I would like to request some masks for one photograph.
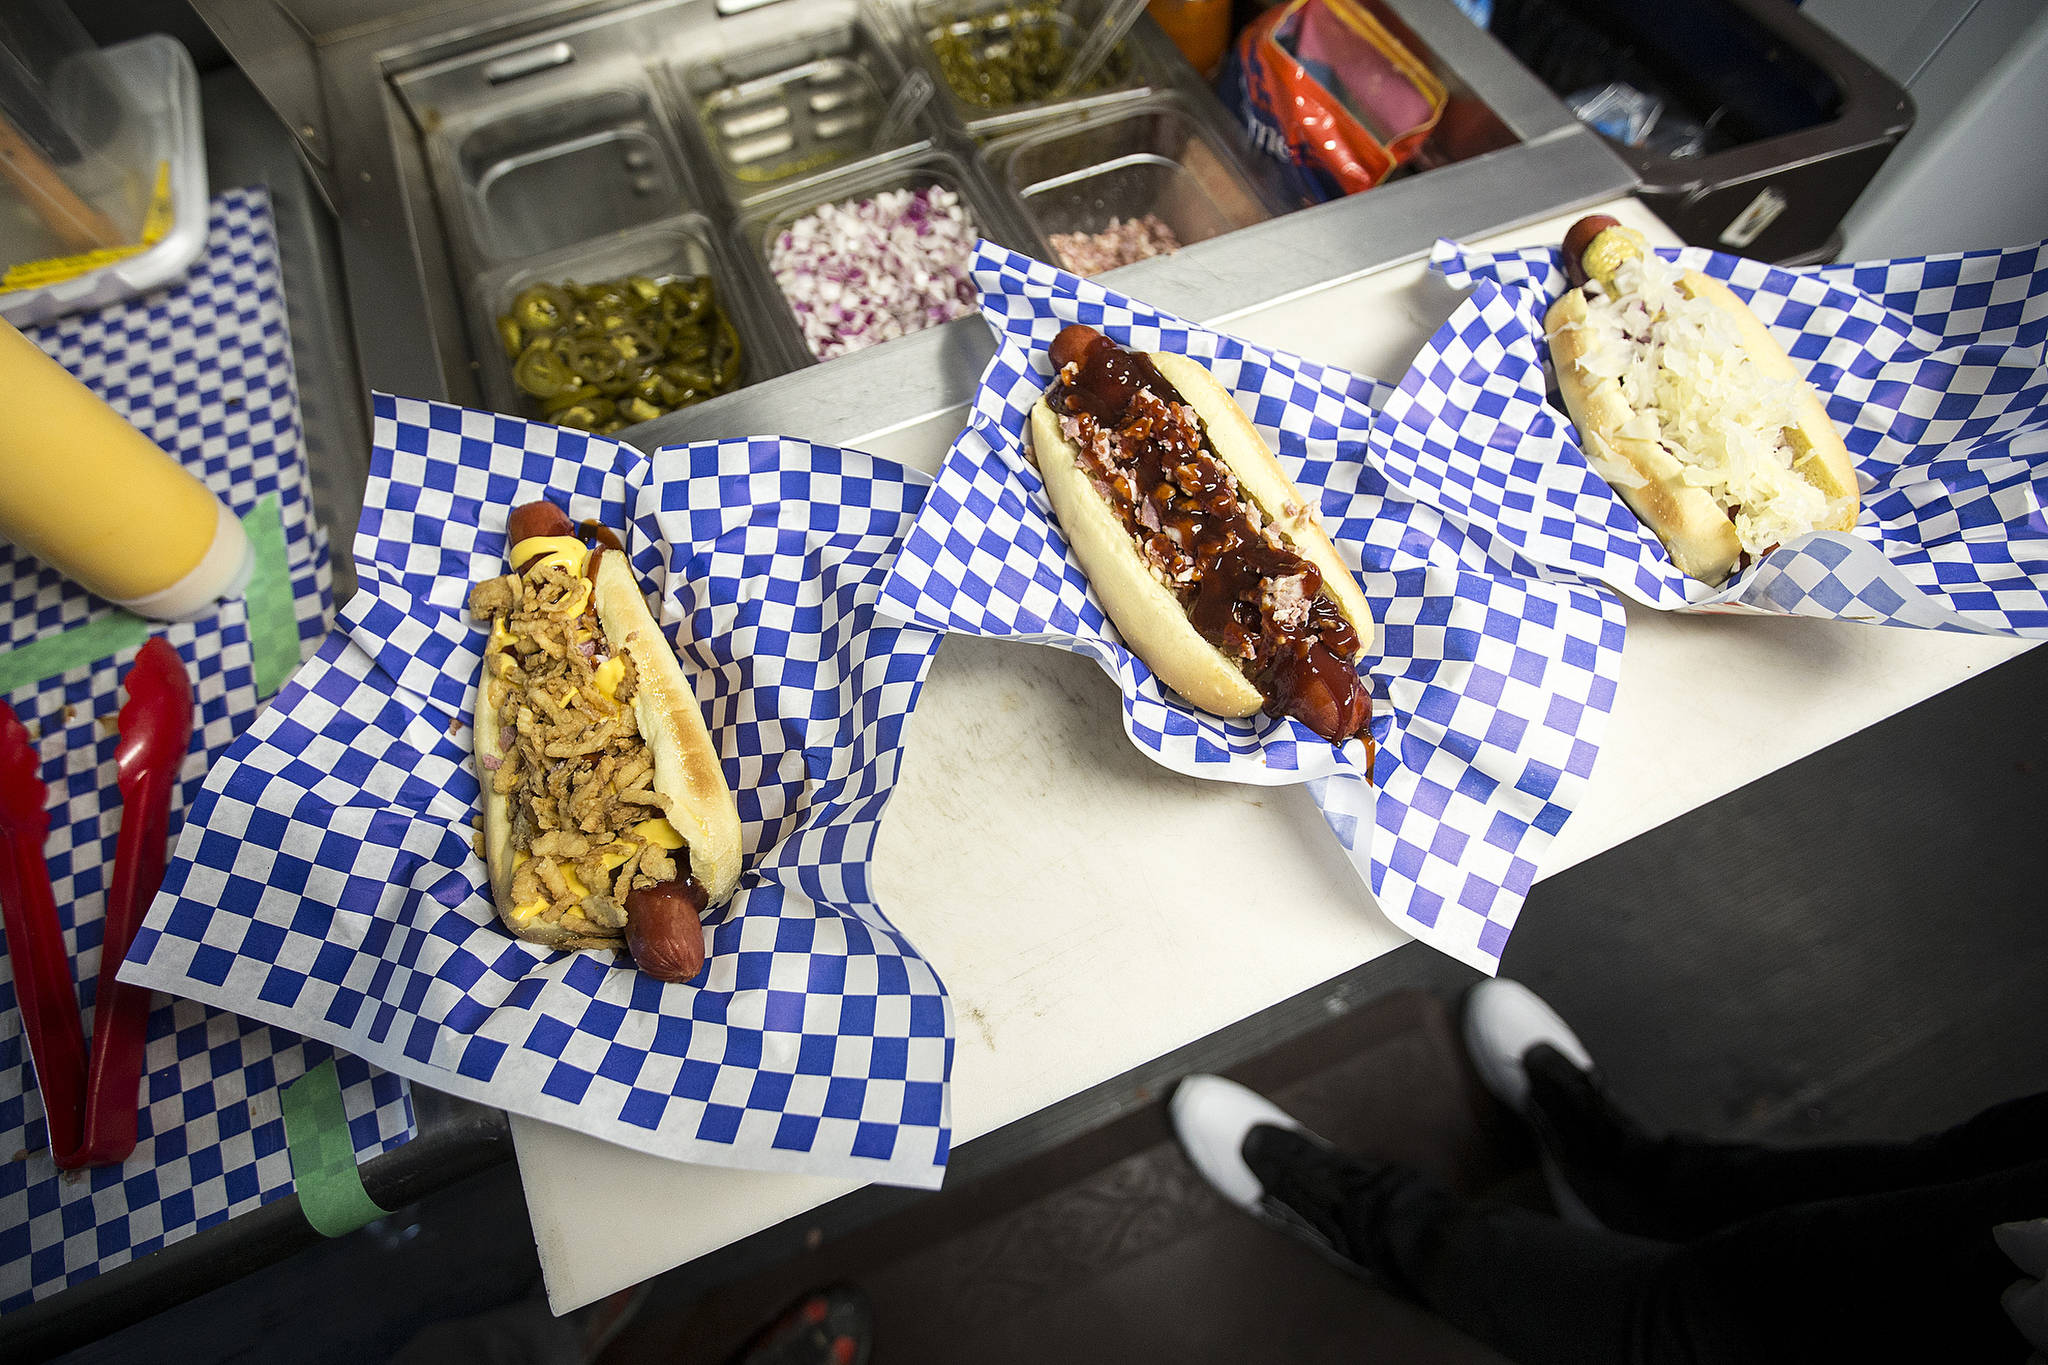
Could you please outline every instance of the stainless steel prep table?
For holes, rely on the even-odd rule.
[[[698,143],[667,74],[732,24],[806,14],[804,0],[719,19],[716,0],[649,0],[635,5],[487,0],[422,9],[388,0],[301,0],[290,6],[306,29],[279,32],[275,9],[257,0],[198,0],[197,8],[298,132],[306,157],[335,206],[357,347],[371,388],[473,404],[483,399],[482,366],[501,362],[479,347],[464,293],[478,266],[471,200],[450,178],[444,133],[536,99],[577,102],[622,91],[634,107],[667,109],[685,150]],[[1235,314],[1421,256],[1439,235],[1471,238],[1623,194],[1635,184],[1625,164],[1450,0],[1393,0],[1419,37],[1519,140],[1483,155],[1391,182],[1369,193],[1278,217],[1116,273],[1116,285],[1161,306],[1206,318]],[[966,318],[831,362],[798,370],[635,429],[636,443],[658,445],[685,431],[773,431],[780,412],[837,408],[860,430],[893,429],[951,409],[967,396],[990,350],[984,325]],[[663,198],[683,217],[721,203],[719,172],[687,156]],[[991,205],[991,235],[1028,235],[1001,203]],[[976,157],[971,138],[934,145],[944,157]]]

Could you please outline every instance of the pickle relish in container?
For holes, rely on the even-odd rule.
[[[1068,31],[1075,22],[1050,0],[1040,1],[954,20],[932,29],[927,36],[935,60],[954,96],[969,108],[993,112],[1045,99],[1053,94],[1079,47]],[[1092,94],[1122,82],[1131,72],[1129,52],[1119,43],[1074,94]]]

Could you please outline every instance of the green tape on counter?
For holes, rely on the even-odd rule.
[[[300,636],[294,609],[289,563],[278,495],[267,493],[243,519],[243,527],[252,547],[254,566],[246,594],[248,630],[254,680],[259,698],[272,696],[283,686],[300,662]]]
[[[0,654],[0,695],[26,687],[129,649],[137,648],[148,639],[152,628],[148,621],[118,608],[111,613],[72,630]]]
[[[300,663],[300,643],[279,497],[269,493],[241,520],[252,548],[253,568],[246,594],[248,629],[254,679],[259,698],[274,695]],[[141,645],[154,629],[143,617],[118,609],[82,626],[0,654],[0,694],[13,692]]]
[[[309,1224],[324,1237],[339,1237],[387,1214],[368,1194],[360,1179],[334,1064],[330,1058],[284,1089],[282,1107],[289,1153],[301,1208]]]

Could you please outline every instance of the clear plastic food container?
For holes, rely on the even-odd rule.
[[[1052,238],[1066,234],[1102,234],[1115,219],[1128,223],[1155,217],[1179,246],[1187,246],[1266,220],[1277,212],[1266,191],[1243,169],[1244,160],[1226,130],[1214,128],[1178,99],[1152,98],[1127,108],[1101,111],[1083,122],[1024,132],[991,144],[984,154],[996,182],[1015,196],[1039,237],[1045,260],[1073,267],[1056,252]]]
[[[93,69],[121,87],[122,101],[94,105],[105,118],[119,118],[122,127],[116,140],[124,150],[112,180],[98,182],[115,236],[127,239],[119,246],[84,249],[49,231],[45,216],[0,182],[0,302],[0,317],[23,327],[130,298],[181,279],[203,251],[208,232],[209,198],[197,74],[185,49],[174,39],[155,34],[92,53]],[[13,156],[49,161],[53,173],[71,171],[52,150],[53,128],[36,129],[31,123],[14,133]],[[31,77],[25,76],[12,93],[22,96]],[[10,93],[7,82],[0,80],[0,96]]]
[[[860,203],[888,192],[941,186],[957,195],[979,235],[1014,245],[1031,246],[1030,233],[986,186],[971,167],[943,151],[927,150],[811,184],[801,191],[762,203],[740,219],[738,231],[741,242],[760,264],[765,290],[792,364],[805,364],[819,358],[806,336],[794,303],[775,279],[774,260],[777,240],[794,224],[828,204]],[[853,302],[894,298],[893,285],[867,290],[858,279],[836,281]],[[974,232],[967,233],[958,266],[963,276],[971,253]]]

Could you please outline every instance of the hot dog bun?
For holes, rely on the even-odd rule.
[[[1104,609],[1127,643],[1163,683],[1198,708],[1221,716],[1239,717],[1273,709],[1273,699],[1243,665],[1198,631],[1181,593],[1146,556],[1136,535],[1090,473],[1082,452],[1063,426],[1063,415],[1049,396],[1035,404],[1029,426],[1030,447],[1065,537]],[[1315,515],[1311,502],[1297,489],[1242,410],[1203,365],[1184,356],[1153,352],[1145,357],[1195,415],[1210,452],[1234,479],[1244,502],[1251,504],[1282,547],[1312,564],[1322,580],[1318,592],[1348,622],[1356,638],[1339,655],[1346,666],[1356,664],[1373,646],[1374,626],[1366,599]]]
[[[1661,540],[1679,571],[1708,584],[1719,584],[1738,566],[1744,553],[1761,554],[1783,539],[1815,529],[1848,530],[1856,521],[1858,498],[1852,459],[1819,399],[1760,320],[1722,282],[1689,270],[1676,275],[1672,288],[1678,300],[1704,304],[1722,319],[1717,334],[1739,351],[1741,383],[1781,397],[1769,420],[1783,432],[1757,435],[1764,448],[1777,448],[1797,480],[1778,479],[1778,492],[1766,497],[1750,494],[1747,509],[1722,483],[1702,482],[1701,469],[1676,455],[1668,441],[1673,424],[1669,409],[1630,395],[1603,348],[1616,344],[1594,319],[1595,308],[1621,300],[1661,263],[1649,262],[1645,239],[1610,220],[1581,220],[1567,240],[1572,247],[1587,242],[1572,273],[1590,281],[1573,287],[1548,311],[1545,323],[1561,397],[1580,435],[1587,461]],[[1651,329],[1652,342],[1628,341],[1631,346],[1689,345],[1700,329],[1667,332],[1660,312]],[[1752,486],[1770,488],[1770,471],[1764,469]],[[1697,405],[1705,400],[1682,394],[1677,401]],[[1803,480],[1817,496],[1793,486]],[[1733,441],[1729,449],[1755,449]]]
[[[607,637],[616,650],[634,659],[640,684],[633,700],[636,721],[654,756],[653,790],[665,797],[667,818],[686,842],[692,870],[714,906],[726,902],[736,889],[741,869],[741,833],[737,808],[695,693],[675,653],[662,635],[623,554],[603,554],[594,574],[594,601]]]
[[[589,819],[571,819],[573,809],[544,797],[550,829],[582,838],[586,856],[614,859],[606,880],[642,849],[663,851],[675,865],[674,882],[692,882],[706,905],[727,901],[737,886],[741,861],[739,814],[693,691],[673,650],[663,638],[623,553],[599,550],[584,559],[589,611],[602,638],[590,646],[601,667],[554,675],[546,701],[519,687],[519,661],[511,646],[522,619],[497,590],[519,572],[479,585],[471,611],[492,623],[475,713],[475,746],[482,782],[482,847],[498,917],[516,936],[557,949],[623,949],[630,939],[647,940],[629,920],[633,898],[608,885],[589,887],[571,855],[553,859],[576,891],[598,895],[564,909],[558,896],[515,889],[537,836],[531,825],[515,834],[514,799],[496,779],[506,763],[519,765],[521,745],[508,742],[500,705],[523,717],[521,725],[545,726],[558,711],[558,747],[575,748],[579,720],[595,741],[603,730],[614,737],[591,754],[561,754],[547,761],[569,765],[565,790],[590,789]],[[602,786],[605,772],[634,770],[642,744],[652,774],[632,800]],[[559,536],[520,543],[546,546],[546,557],[567,566],[578,558],[574,540]],[[681,945],[658,945],[654,955],[672,963],[693,960]],[[576,693],[578,673],[592,691],[568,711],[558,703]],[[615,692],[632,678],[631,700],[622,706]],[[498,682],[506,689],[497,706],[491,703]],[[701,964],[701,929],[693,958]]]

